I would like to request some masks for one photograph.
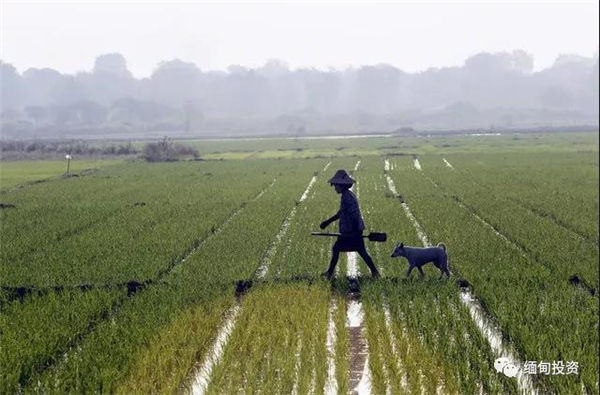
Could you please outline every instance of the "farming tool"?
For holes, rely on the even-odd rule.
[[[371,232],[367,235],[363,235],[360,237],[366,238],[370,241],[379,242],[385,242],[387,239],[387,235],[386,233],[378,232]],[[311,235],[316,236],[320,236],[337,237],[341,236],[341,233],[337,233],[317,232],[311,232]]]

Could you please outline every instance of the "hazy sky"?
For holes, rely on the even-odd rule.
[[[203,70],[224,69],[232,63],[256,68],[272,58],[284,60],[293,68],[310,66],[342,68],[366,64],[388,63],[406,71],[421,71],[433,66],[461,65],[467,57],[481,51],[497,51],[523,49],[534,55],[536,70],[550,66],[559,53],[575,53],[591,57],[597,52],[599,31],[598,2],[497,2],[327,2],[315,1],[261,2],[217,2],[61,1],[18,1],[0,0],[0,59],[16,66],[20,72],[30,67],[49,67],[68,73],[92,69],[95,57],[101,53],[120,52],[127,59],[129,68],[137,78],[149,76],[159,61],[177,58],[195,63]]]

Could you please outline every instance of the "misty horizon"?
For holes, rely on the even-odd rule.
[[[521,50],[509,52],[473,54],[459,67],[431,68],[421,73],[407,73],[389,65],[364,66],[345,70],[290,69],[284,62],[273,60],[258,68],[230,66],[227,71],[203,71],[194,63],[175,60],[161,62],[150,78],[136,79],[129,70],[125,57],[117,53],[98,55],[92,70],[71,75],[63,74],[49,68],[28,70],[19,74],[12,65],[0,62],[3,136],[16,138],[34,135],[103,134],[130,135],[134,133],[167,131],[189,135],[274,134],[317,134],[406,130],[418,128],[439,129],[532,127],[583,124],[598,125],[598,58],[569,55],[560,56],[551,67],[540,71],[533,71],[533,56]]]
[[[420,74],[428,71],[463,67],[468,59],[479,54],[494,54],[494,52],[484,50],[472,54],[464,59],[461,63],[454,65],[431,65],[420,70],[412,71],[407,71],[396,65],[384,62],[369,63],[337,67],[331,66],[327,67],[314,65],[315,66],[300,66],[294,67],[285,59],[274,57],[267,58],[264,63],[257,65],[252,65],[237,63],[232,63],[223,68],[202,68],[194,62],[186,60],[184,57],[176,57],[158,61],[148,76],[140,76],[127,68],[132,77],[138,80],[149,78],[163,65],[172,62],[180,62],[193,65],[201,71],[206,73],[215,72],[221,72],[230,73],[240,69],[253,70],[260,69],[270,64],[277,64],[283,66],[289,71],[293,72],[305,70],[323,72],[343,72],[356,70],[365,67],[391,67],[408,74]],[[600,49],[596,49],[593,53],[589,54],[570,52],[558,53],[552,63],[542,68],[535,68],[535,60],[534,56],[519,48],[497,52],[500,53],[506,53],[523,52],[530,56],[532,61],[531,72],[533,73],[540,72],[553,67],[558,63],[578,58],[585,59],[598,60]],[[70,72],[57,69],[50,66],[40,67],[25,67],[20,70],[9,61],[5,59],[0,58],[0,62],[13,66],[21,76],[29,70],[37,70],[50,69],[58,72],[64,75],[76,75],[82,73],[94,72],[94,64],[90,64],[90,68]],[[116,51],[112,52],[99,53],[96,58],[106,55],[117,55],[122,56],[127,61],[126,56]]]
[[[139,133],[168,131],[185,135],[288,134],[298,135],[377,131],[391,132],[395,130],[532,127],[581,124],[598,125],[598,55],[592,58],[575,55],[561,55],[550,68],[533,71],[533,56],[520,49],[510,52],[472,54],[461,67],[431,68],[421,73],[407,73],[389,65],[364,66],[345,70],[290,69],[284,62],[273,60],[258,68],[230,66],[227,71],[203,71],[194,63],[175,60],[161,62],[150,78],[136,79],[129,70],[125,57],[117,53],[98,55],[91,71],[68,75],[49,69],[29,69],[19,74],[11,64],[0,62],[3,137],[11,137],[107,134],[124,136]]]
[[[1,8],[0,77],[2,138],[159,135],[212,136],[269,134],[305,135],[420,130],[486,129],[598,124],[598,3],[456,2],[282,2],[188,2],[180,4],[133,0],[128,2],[60,2],[45,0],[33,2],[6,0]]]

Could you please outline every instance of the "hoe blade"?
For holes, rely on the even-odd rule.
[[[387,233],[371,232],[368,236],[369,241],[380,242],[385,242],[387,239]]]

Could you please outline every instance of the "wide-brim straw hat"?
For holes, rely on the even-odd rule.
[[[348,185],[353,185],[356,181],[350,177],[345,170],[341,169],[335,173],[335,174],[328,182],[333,185],[333,184]]]

